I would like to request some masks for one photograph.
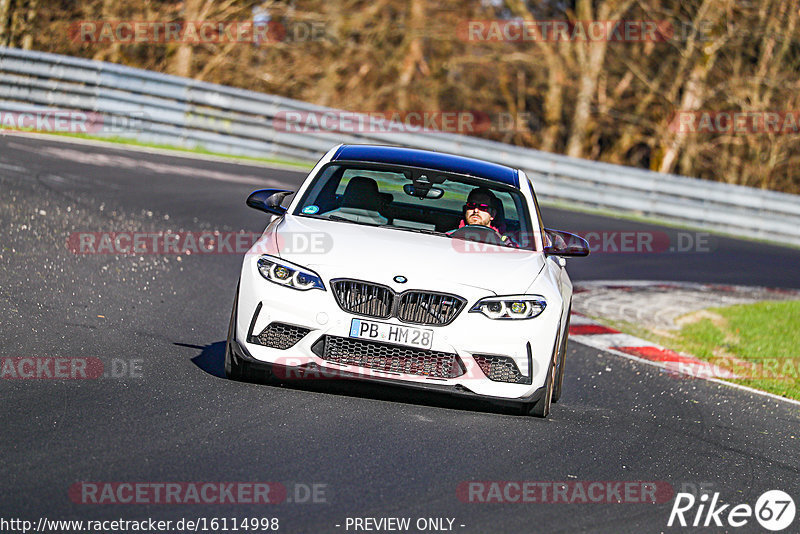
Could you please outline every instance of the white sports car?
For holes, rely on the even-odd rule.
[[[246,204],[271,214],[271,221],[244,259],[229,328],[225,360],[226,375],[237,380],[269,375],[281,379],[339,377],[380,381],[480,398],[545,418],[561,394],[573,288],[562,256],[586,256],[589,251],[586,241],[569,233],[544,229],[533,186],[522,171],[479,160],[433,152],[394,147],[351,145],[334,147],[314,167],[286,209],[280,204],[292,191],[269,189],[252,192]]]

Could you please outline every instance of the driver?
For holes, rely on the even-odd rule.
[[[497,227],[492,225],[497,215],[497,207],[500,201],[488,188],[482,187],[478,187],[470,192],[463,208],[463,218],[459,225],[459,229],[469,225],[477,225],[489,227],[497,233],[501,241],[508,246],[518,246],[509,236],[503,235]]]

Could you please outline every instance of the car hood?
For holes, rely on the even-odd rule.
[[[314,269],[324,279],[343,277],[367,280],[388,285],[398,290],[409,288],[462,292],[462,288],[474,288],[502,295],[524,293],[544,267],[543,253],[494,246],[401,230],[287,215],[280,223],[269,227],[264,237],[270,240],[281,258]],[[408,284],[399,285],[391,280],[396,276],[402,276],[408,279]]]

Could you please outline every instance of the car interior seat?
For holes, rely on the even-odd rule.
[[[379,213],[383,200],[376,181],[371,178],[360,176],[354,176],[349,180],[342,197],[340,207],[327,213],[358,222],[373,224],[388,224],[388,219]]]
[[[501,234],[505,234],[507,230],[507,226],[505,220],[505,215],[504,208],[503,204],[501,200],[496,198],[493,203],[496,213],[492,224]]]

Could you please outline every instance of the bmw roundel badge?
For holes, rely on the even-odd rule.
[[[401,275],[398,275],[393,278],[393,279],[396,283],[400,283],[402,284],[407,282],[407,278],[406,277]]]

